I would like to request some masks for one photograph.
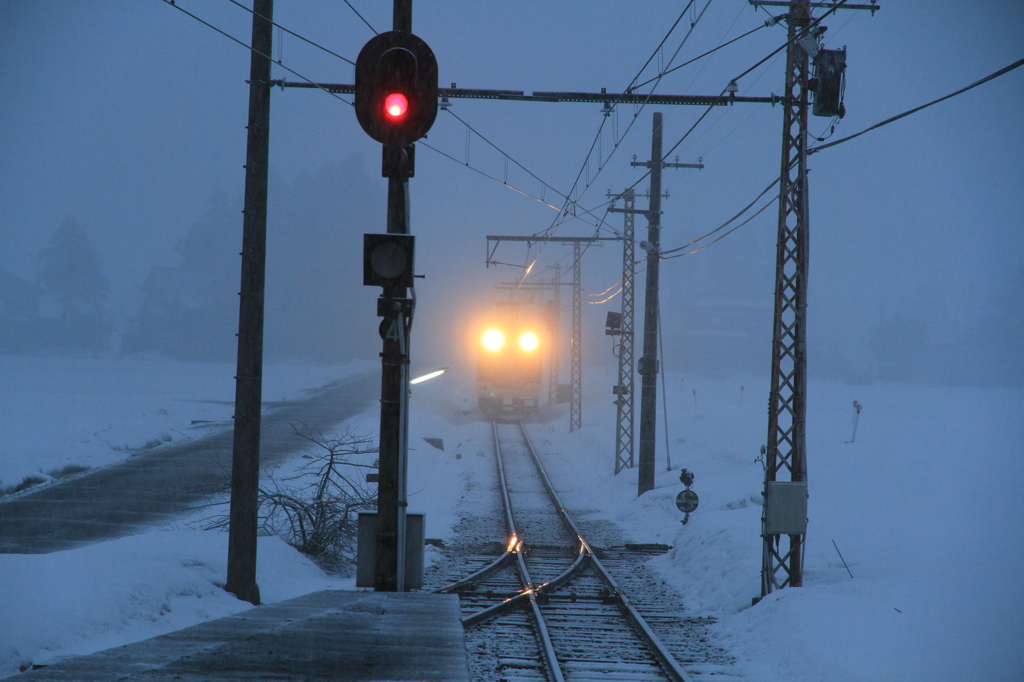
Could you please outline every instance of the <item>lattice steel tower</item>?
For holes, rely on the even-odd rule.
[[[572,320],[571,388],[572,393],[570,407],[570,432],[580,428],[582,424],[581,412],[582,394],[582,335],[581,312],[581,262],[582,252],[580,240],[574,240],[573,245],[573,297]]]
[[[808,54],[798,41],[805,37],[810,19],[809,1],[805,0],[790,2],[784,110],[776,272],[769,421],[765,458],[765,503],[762,519],[763,553],[762,578],[762,596],[787,585],[802,585],[803,550],[806,527],[806,479],[805,423],[806,407],[806,336],[808,200],[807,190]],[[790,486],[777,485],[780,474],[788,474]],[[804,519],[798,518],[802,495]],[[783,549],[782,535],[787,537],[788,549]]]
[[[635,256],[634,230],[636,209],[634,190],[630,188],[621,195],[624,202],[623,209],[609,209],[624,214],[622,287],[621,294],[621,319],[618,334],[618,383],[614,388],[617,410],[616,433],[615,469],[616,475],[624,468],[632,468],[634,464],[634,407],[635,403],[634,324],[635,315],[634,300]]]

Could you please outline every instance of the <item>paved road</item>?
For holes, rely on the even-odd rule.
[[[204,438],[161,448],[89,474],[0,502],[0,553],[46,553],[127,535],[180,513],[226,482],[230,476],[233,433],[228,429]],[[261,458],[263,463],[272,463],[309,447],[308,441],[296,436],[292,425],[300,422],[314,428],[326,429],[361,412],[379,398],[380,373],[370,372],[346,378],[319,390],[307,397],[266,412],[262,417]]]

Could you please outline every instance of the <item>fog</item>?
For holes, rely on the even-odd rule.
[[[231,360],[236,339],[249,59],[247,50],[160,0],[73,3],[39,0],[0,2],[0,59],[5,77],[0,109],[0,352],[97,354]],[[810,158],[809,370],[814,375],[856,382],[887,381],[1024,385],[1024,229],[1023,68],[981,87]],[[509,293],[491,288],[522,275],[520,267],[485,266],[486,235],[530,235],[556,225],[557,236],[593,236],[596,219],[560,220],[561,191],[602,217],[606,191],[620,192],[642,176],[629,162],[650,158],[652,112],[664,112],[665,150],[673,146],[704,112],[704,107],[618,107],[601,131],[601,105],[454,100],[424,141],[452,159],[420,145],[411,189],[418,281],[414,366],[465,364],[463,335],[479,309]],[[386,180],[380,177],[380,147],[360,130],[350,105],[321,91],[275,89],[272,94],[266,331],[268,358],[314,362],[377,357],[376,290],[361,285],[361,233],[384,231]],[[576,3],[415,3],[413,26],[437,54],[441,85],[545,91],[623,91],[681,12],[681,3]],[[846,116],[830,134],[829,119],[811,118],[811,133],[835,140],[976,81],[1023,56],[1024,5],[1017,2],[943,2],[883,3],[880,12],[842,11],[827,20],[826,47],[848,47]],[[777,211],[775,206],[700,253],[661,263],[665,364],[674,371],[715,376],[769,371]],[[782,108],[740,103],[712,111],[669,156],[705,169],[666,169],[662,245],[672,249],[714,229],[752,200],[779,172]],[[785,41],[785,27],[769,27],[661,79],[657,93],[712,94]],[[738,0],[710,4],[673,62],[672,56],[695,16],[688,12],[641,80],[761,25],[769,15]],[[276,22],[351,60],[373,33],[344,3],[277,1]],[[603,333],[605,312],[619,309],[618,297],[596,305],[621,277],[621,244],[609,241],[587,250],[582,262],[586,363],[612,364],[611,343]],[[275,30],[275,59],[313,81],[352,83],[351,65]],[[571,247],[505,243],[495,256],[549,279],[552,265],[571,266]],[[229,2],[177,1],[178,5],[247,43],[252,15]],[[109,285],[69,293],[46,274],[48,258],[70,233],[86,237],[66,272]],[[784,58],[774,58],[739,81],[740,94],[762,96],[783,91]],[[352,3],[376,30],[390,29],[390,3]],[[568,327],[569,291],[563,291],[563,329]],[[302,79],[275,64],[274,78]],[[621,231],[622,214],[610,214],[606,225]],[[636,219],[637,239],[647,238],[645,220]],[[584,168],[584,159],[595,140],[595,158]]]

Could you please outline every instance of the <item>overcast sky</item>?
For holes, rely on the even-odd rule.
[[[0,0],[0,244],[0,268],[34,280],[35,257],[64,217],[74,216],[86,227],[123,306],[153,265],[175,265],[174,246],[219,189],[234,197],[243,191],[249,57],[245,49],[160,0],[89,1]],[[836,340],[852,358],[862,353],[866,331],[883,310],[915,312],[934,321],[937,334],[954,341],[1024,265],[1024,68],[949,101],[811,158],[810,330]],[[623,91],[683,10],[684,2],[415,2],[414,29],[435,50],[442,85],[533,90]],[[971,83],[1024,56],[1024,4],[1018,0],[883,2],[879,12],[843,11],[827,19],[826,47],[848,47],[846,117],[836,128],[834,140]],[[482,297],[479,286],[513,279],[514,268],[484,270],[485,234],[530,234],[548,228],[558,216],[549,206],[475,172],[474,168],[557,206],[555,193],[509,163],[443,111],[426,141],[457,160],[421,148],[412,187],[418,270],[428,277],[418,288],[423,314],[451,320],[450,310]],[[684,163],[704,158],[705,170],[666,170],[663,247],[679,246],[715,227],[752,200],[778,174],[782,108],[739,103],[710,113],[675,152]],[[558,191],[568,193],[603,119],[599,105],[456,100],[451,111]],[[316,90],[275,90],[272,96],[271,171],[286,182],[338,160],[362,159],[368,176],[379,180],[380,147],[359,129],[350,105]],[[645,107],[620,107],[601,134],[599,162],[582,171],[580,205],[595,206],[641,177],[629,161],[650,157],[651,113],[665,112],[665,149],[675,144],[705,110],[701,107]],[[713,271],[719,279],[742,254],[774,254],[777,213],[773,208],[703,253],[663,263],[665,304],[700,293],[697,273]],[[696,14],[700,20],[672,63],[677,64],[764,23],[769,14],[738,0],[697,1],[647,70],[669,62]],[[664,77],[656,92],[668,94],[717,94],[737,75],[783,43],[785,26],[763,29],[712,56]],[[342,2],[277,0],[274,19],[287,28],[351,60],[374,32]],[[312,81],[353,82],[352,66],[275,30],[275,58]],[[252,15],[227,0],[178,0],[177,4],[247,43]],[[619,246],[606,246],[586,256],[584,287],[595,294],[617,283],[621,265]],[[783,91],[783,57],[768,62],[738,82],[741,94],[766,95]],[[378,32],[391,28],[390,2],[351,2]],[[594,226],[572,220],[558,227],[558,235],[592,235]],[[350,253],[338,254],[339,267],[361,268],[357,243]],[[540,258],[542,267],[566,256],[566,249],[552,246]],[[526,250],[503,246],[502,260],[526,262]],[[827,134],[828,119],[812,118],[812,133]],[[601,326],[605,307],[594,306],[587,319]],[[378,223],[364,226],[367,232],[384,232],[384,204]],[[275,78],[302,79],[275,65]],[[423,334],[444,335],[427,324]]]

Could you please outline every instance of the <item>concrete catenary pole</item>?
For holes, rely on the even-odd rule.
[[[269,145],[273,0],[255,0],[253,12],[243,231],[234,424],[227,579],[225,588],[242,600],[255,604],[261,603],[256,577],[263,346],[266,228]]]
[[[648,224],[643,353],[639,363],[639,373],[641,377],[641,405],[639,451],[638,496],[654,488],[656,428],[658,356],[659,279],[662,154],[662,112],[655,112],[653,118],[652,151],[649,163],[650,175],[649,208],[647,212]]]

